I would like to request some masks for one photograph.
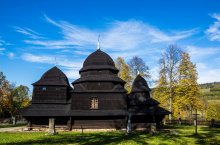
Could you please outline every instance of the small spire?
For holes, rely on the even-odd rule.
[[[101,50],[100,49],[100,33],[98,36],[98,44],[97,49]]]
[[[140,73],[138,69],[137,71],[137,75],[140,75]]]
[[[57,61],[55,56],[55,66],[57,66]]]

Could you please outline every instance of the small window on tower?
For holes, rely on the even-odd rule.
[[[91,97],[90,104],[90,109],[98,109],[98,98],[93,97],[92,99]]]
[[[46,87],[44,85],[42,88],[42,91],[46,91]]]

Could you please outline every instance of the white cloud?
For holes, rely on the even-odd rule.
[[[165,32],[157,28],[138,20],[119,21],[115,21],[108,24],[105,29],[91,29],[72,24],[68,22],[64,21],[56,21],[50,18],[45,15],[45,19],[47,22],[60,29],[61,38],[56,40],[52,39],[45,39],[37,38],[40,34],[35,32],[34,30],[27,29],[17,27],[16,31],[30,37],[24,40],[25,43],[40,49],[61,49],[61,53],[70,53],[83,56],[88,55],[97,47],[97,43],[98,35],[101,34],[100,42],[101,44],[101,49],[106,51],[114,58],[121,56],[128,59],[135,55],[142,56],[145,58],[150,59],[155,58],[155,53],[160,52],[163,47],[160,46],[165,46],[170,43],[183,39],[187,38],[198,32],[195,28],[190,30],[175,32],[171,31],[169,32]],[[58,65],[68,68],[65,72],[68,76],[73,77],[78,76],[78,72],[83,61],[82,59],[76,66],[71,66],[77,63],[69,61],[63,58],[58,60]],[[36,55],[29,53],[25,53],[22,57],[25,61],[44,63],[54,64],[55,57],[47,55]]]
[[[212,58],[216,58],[213,56],[216,55],[220,54],[220,47],[206,47],[192,46],[188,46],[187,45],[186,50],[190,55],[192,59],[196,65],[198,74],[198,83],[202,83],[215,82],[220,81],[220,76],[219,78],[220,70],[216,64],[219,62]]]
[[[219,53],[220,53],[220,47],[202,47],[190,45],[188,46],[186,46],[186,51],[189,53],[193,60],[194,59],[203,59],[205,57],[210,57],[208,56],[213,55]]]
[[[42,35],[33,30],[29,28],[14,27],[15,31],[17,32],[25,35],[32,39],[41,39],[45,37],[40,36]]]
[[[220,82],[220,76],[219,78],[220,70],[220,69],[201,69],[198,71],[199,77],[198,82],[201,83],[216,82]]]
[[[73,68],[71,67],[77,68],[75,67],[80,68],[82,65],[82,63],[74,62],[70,61],[65,58],[61,57],[63,56],[60,56],[56,57],[58,56],[46,55],[36,55],[28,53],[26,53],[22,55],[22,59],[30,62],[46,63],[49,64],[56,64],[64,67],[68,67]]]
[[[13,59],[15,55],[13,52],[9,52],[8,55],[9,59]]]
[[[51,63],[53,62],[55,65],[55,57],[53,58],[49,56],[44,55],[46,56],[39,56],[28,53],[25,53],[22,57],[22,59],[30,62],[33,62],[46,63],[44,62],[52,64]]]
[[[151,46],[151,44],[166,43],[171,43],[183,39],[188,38],[198,32],[195,28],[190,30],[175,32],[176,33],[170,32],[164,32],[157,28],[149,25],[141,21],[134,20],[122,21],[115,21],[109,24],[105,30],[96,30],[90,29],[75,25],[65,21],[55,21],[50,18],[45,16],[46,21],[51,24],[59,28],[60,28],[61,32],[62,38],[58,40],[46,40],[36,39],[37,40],[28,39],[24,40],[27,44],[41,46],[50,49],[67,49],[69,48],[86,49],[90,50],[95,48],[97,44],[97,38],[100,33],[101,35],[100,41],[101,43],[101,48],[105,50],[118,51],[133,50],[140,49],[144,49]]]
[[[68,78],[70,82],[73,80],[74,80],[80,77],[78,68],[77,70],[75,69],[66,69],[68,70],[64,70],[64,72]]]
[[[5,41],[0,39],[0,46],[3,46],[5,43]]]
[[[3,53],[5,49],[6,48],[2,48],[1,46],[0,51],[0,55],[1,55],[5,54]]]
[[[5,41],[0,39],[0,55],[4,55],[5,47],[3,47],[7,44],[6,43]],[[0,36],[0,38],[1,38],[1,37]]]
[[[212,24],[211,24],[207,30],[205,32],[207,35],[209,39],[209,40],[214,41],[220,41],[220,14],[215,13],[210,16],[215,19],[217,20]]]
[[[43,63],[46,64],[52,64],[56,65],[56,64],[64,69],[67,76],[71,79],[75,79],[79,77],[78,71],[82,66],[82,61],[78,62],[69,61],[69,60],[61,56],[56,57],[58,56],[46,55],[36,55],[28,53],[26,53],[22,55],[22,59],[29,62]]]
[[[0,48],[0,51],[4,51],[6,49],[4,48]]]
[[[197,69],[202,70],[203,69],[207,69],[207,65],[206,67],[205,63],[200,63],[202,62],[196,64]]]

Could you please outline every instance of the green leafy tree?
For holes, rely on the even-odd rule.
[[[126,82],[125,87],[125,88],[129,93],[131,90],[131,84],[132,80],[130,68],[128,64],[127,65],[125,61],[122,57],[118,57],[115,62],[116,66],[119,70],[118,76],[123,80]]]
[[[11,90],[11,94],[12,102],[11,107],[9,111],[12,116],[15,116],[18,111],[23,108],[28,106],[30,101],[29,98],[29,93],[28,95],[29,89],[27,86],[20,85],[20,86],[15,87]]]

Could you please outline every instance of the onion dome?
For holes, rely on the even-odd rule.
[[[107,69],[114,70],[118,72],[118,70],[115,66],[113,59],[106,53],[102,51],[99,49],[98,49],[87,57],[83,64],[83,68],[80,71],[80,72],[88,70],[100,70]]]
[[[64,73],[58,68],[56,66],[52,68],[43,74],[39,81],[36,82],[31,85],[38,86],[44,85],[51,86],[70,86],[68,80],[68,79]]]
[[[146,81],[142,76],[138,75],[135,79],[133,83],[131,93],[143,92],[147,92],[151,91],[151,90],[148,85]]]

